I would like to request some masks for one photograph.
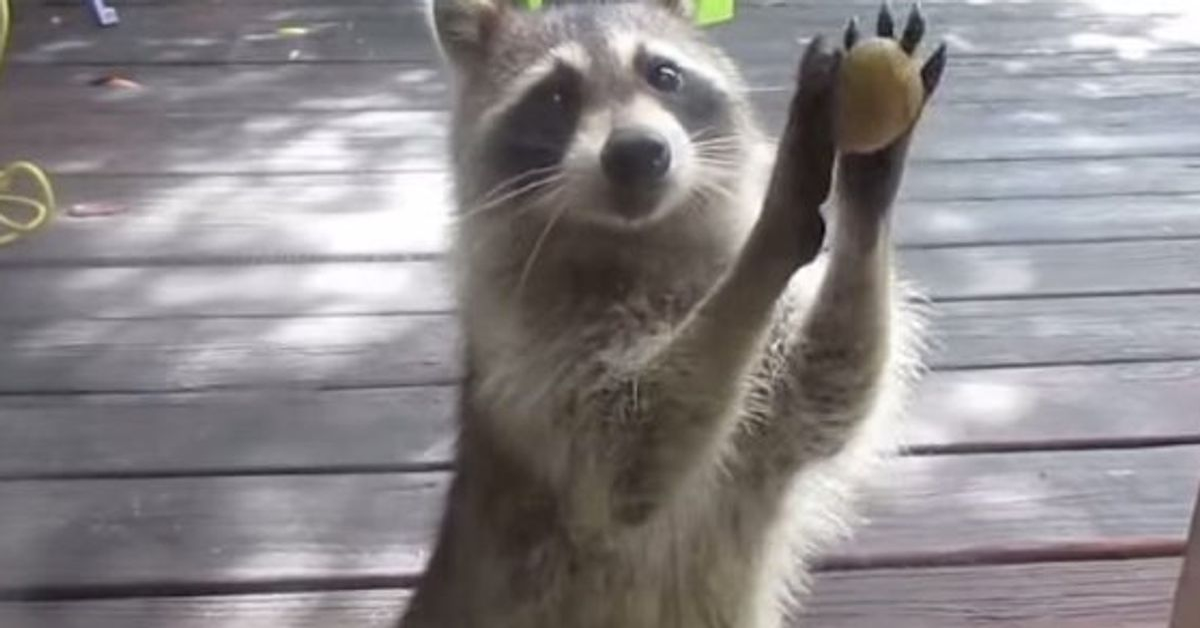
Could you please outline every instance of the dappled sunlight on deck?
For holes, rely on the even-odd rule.
[[[459,349],[452,290],[444,257],[453,220],[447,158],[448,86],[415,3],[179,0],[122,3],[120,27],[100,30],[74,2],[21,2],[9,62],[0,79],[0,162],[30,158],[52,172],[65,212],[50,228],[0,252],[0,550],[0,626],[118,628],[391,627],[425,561],[454,450]],[[822,558],[810,614],[812,626],[890,627],[1163,625],[1200,471],[1200,176],[1200,4],[1191,0],[926,0],[924,7],[952,52],[946,79],[917,138],[894,228],[903,274],[923,289],[933,306],[931,367],[901,434],[907,448],[863,497],[869,526]],[[836,33],[851,14],[873,14],[876,1],[745,0],[736,20],[711,32],[744,68],[750,97],[772,132],[784,125],[801,44],[816,32]],[[131,85],[97,86],[113,75]]]

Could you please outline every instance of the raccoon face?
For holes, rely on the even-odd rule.
[[[737,185],[754,130],[737,73],[725,57],[705,41],[688,20],[687,7],[671,0],[644,0],[644,4],[570,5],[529,13],[505,5],[506,0],[433,0],[434,28],[459,80],[454,130],[454,148],[463,212],[494,204],[562,210],[567,220],[585,220],[625,228],[651,222],[691,204],[725,202]]]

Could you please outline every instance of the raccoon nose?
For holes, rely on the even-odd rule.
[[[671,153],[669,144],[665,137],[652,130],[643,128],[616,129],[608,139],[601,153],[601,162],[606,175],[614,182],[621,185],[636,185],[656,182],[665,176],[671,164]]]

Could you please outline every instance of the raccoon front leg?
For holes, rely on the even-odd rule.
[[[610,511],[619,522],[640,523],[689,482],[716,468],[721,452],[726,449],[743,403],[747,376],[757,364],[777,309],[776,305],[796,270],[811,261],[819,251],[824,233],[818,209],[830,193],[833,164],[833,138],[829,125],[819,119],[831,112],[830,89],[836,76],[837,55],[818,54],[815,45],[807,56],[806,83],[795,100],[796,115],[788,133],[795,151],[782,151],[786,163],[746,243],[730,269],[662,347],[625,378],[620,390],[600,389],[603,400],[590,414],[618,418],[601,437],[602,446],[579,448],[583,451],[600,451],[607,459],[621,462],[612,486]],[[803,178],[790,177],[793,172],[807,173]],[[807,211],[795,211],[797,203]]]
[[[805,312],[801,328],[785,341],[763,395],[769,405],[760,423],[746,426],[741,436],[742,463],[748,465],[757,481],[780,486],[805,465],[838,453],[872,409],[892,359],[894,296],[889,222],[915,122],[899,138],[877,152],[838,156],[838,210],[827,267],[815,297]],[[941,46],[924,65],[920,74],[926,102],[937,86],[945,63],[945,49]],[[924,20],[915,8],[900,39],[901,48],[911,55],[924,32]],[[892,17],[885,4],[879,18],[878,33],[884,37],[892,37]],[[853,21],[845,35],[848,48],[859,38]]]

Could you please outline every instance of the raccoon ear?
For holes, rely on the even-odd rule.
[[[511,0],[428,0],[432,27],[438,44],[446,56],[456,64],[468,63],[482,55],[494,34],[503,15],[511,7]]]
[[[653,0],[651,1],[670,12],[675,14],[681,17],[690,19],[694,13],[694,0]]]

